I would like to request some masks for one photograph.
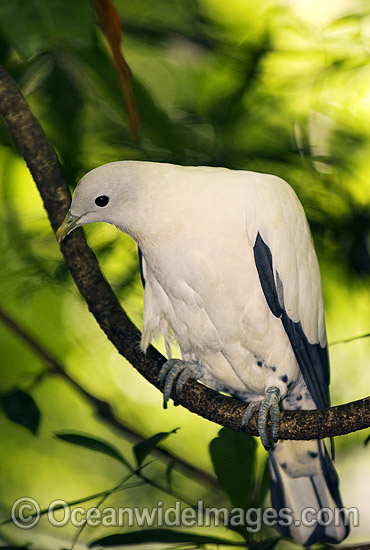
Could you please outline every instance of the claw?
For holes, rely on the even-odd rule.
[[[267,451],[271,448],[267,432],[267,423],[268,415],[270,412],[271,420],[271,435],[274,442],[277,442],[279,429],[279,412],[280,390],[275,386],[267,388],[265,398],[259,401],[251,402],[244,413],[242,419],[242,425],[246,425],[248,423],[255,411],[259,410],[258,423],[258,432],[262,443]]]
[[[202,367],[197,363],[189,362],[177,359],[171,359],[166,361],[162,367],[158,376],[158,383],[164,383],[163,396],[163,407],[167,409],[167,404],[170,398],[174,384],[177,394],[181,393],[186,382],[190,379],[194,379],[196,380],[200,378],[203,372]]]

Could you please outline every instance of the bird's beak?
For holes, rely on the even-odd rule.
[[[67,235],[76,227],[79,220],[80,220],[81,216],[76,216],[72,215],[69,210],[66,216],[56,233],[56,237],[59,244],[60,244]]]

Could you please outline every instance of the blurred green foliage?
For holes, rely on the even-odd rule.
[[[124,54],[133,72],[135,101],[141,120],[139,145],[133,146],[120,85],[105,41],[88,0],[21,1],[0,2],[0,61],[17,81],[57,152],[65,179],[73,189],[83,173],[100,164],[119,159],[137,159],[220,166],[275,173],[293,184],[303,204],[311,224],[323,274],[329,341],[369,332],[370,218],[369,184],[370,170],[370,67],[369,63],[370,9],[367,3],[302,1],[198,0],[114,1],[122,18]],[[33,183],[4,126],[0,124],[0,250],[1,254],[0,309],[8,313],[43,347],[57,357],[76,384],[55,372],[3,320],[0,324],[1,363],[0,382],[3,410],[0,419],[2,450],[0,454],[0,519],[8,519],[12,503],[21,496],[32,495],[44,509],[53,499],[74,500],[101,493],[111,506],[152,505],[163,500],[170,507],[180,494],[193,502],[203,500],[212,507],[241,501],[236,479],[222,466],[222,442],[238,437],[221,431],[211,445],[212,462],[207,446],[220,429],[180,408],[161,410],[161,395],[123,361],[101,333],[78,294],[65,267]],[[134,243],[110,227],[101,224],[87,227],[88,238],[125,309],[140,329],[142,292]],[[110,403],[117,417],[144,437],[183,428],[165,440],[158,436],[144,444],[141,467],[154,486],[140,478],[119,492],[111,490],[122,477],[121,464],[106,453],[53,437],[56,432],[72,432],[106,442],[121,456],[136,458],[132,444],[95,415],[94,403],[85,392]],[[369,394],[369,339],[331,346],[333,403],[346,402]],[[358,506],[363,516],[368,514],[368,449],[363,449],[363,432],[338,439],[338,467],[345,506]],[[33,542],[35,548],[69,548],[77,532],[73,526],[55,528],[43,520],[30,532],[6,524],[1,527],[1,538],[16,544]],[[250,448],[240,482],[247,492],[245,503],[262,502],[266,491],[265,454],[249,440],[233,445]],[[187,474],[169,459],[152,461],[152,441],[160,441],[174,454],[211,473],[214,467],[224,491]],[[41,415],[41,423],[14,416],[14,395],[18,396],[18,412],[36,403]],[[79,533],[79,542],[108,536],[117,529],[88,527]],[[196,532],[241,541],[240,535],[224,529],[205,528]],[[370,540],[368,521],[352,532],[352,540]],[[271,547],[286,548],[290,544],[271,539]],[[276,536],[274,530],[261,532],[261,539]],[[161,540],[175,544],[165,533]]]

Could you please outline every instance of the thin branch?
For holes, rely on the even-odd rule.
[[[331,346],[344,343],[349,343],[358,340],[370,337],[370,333],[365,333],[367,334],[364,334],[356,336],[346,338],[337,340],[330,343]]]
[[[89,496],[80,498],[75,500],[66,502],[69,507],[71,507],[94,500],[107,494],[108,493],[112,494],[124,490],[120,487],[122,483],[121,479],[120,483],[113,488],[107,491],[102,491]],[[36,517],[40,517],[47,514],[50,510],[50,504],[48,507],[40,510],[33,513],[30,513],[28,517],[32,518]],[[11,517],[7,519],[0,521],[0,526],[14,523],[14,519],[15,518]],[[142,481],[131,484],[128,486],[124,487],[124,489],[136,488],[137,486],[141,486],[145,483]],[[53,508],[55,512],[56,511],[65,508],[65,503],[57,505]],[[130,477],[134,476],[130,473]],[[1,550],[4,546],[0,546]]]
[[[76,229],[60,246],[68,267],[80,291],[100,326],[121,354],[152,384],[158,387],[158,373],[165,358],[151,346],[145,356],[138,349],[139,335],[138,331],[121,307],[111,288],[102,274],[95,256],[88,246],[81,229]],[[33,115],[13,78],[0,65],[0,110],[18,149],[25,159],[41,195],[54,232],[61,223],[70,203],[70,193],[61,176],[55,153],[46,138],[40,125]],[[344,434],[370,427],[370,397],[361,400],[325,410],[313,411],[285,411],[280,414],[280,429],[279,438],[284,439],[306,439],[321,438]],[[257,413],[252,419],[247,429],[241,427],[241,419],[246,405],[238,400],[224,396],[194,381],[189,381],[185,386],[182,395],[176,398],[177,402],[201,416],[219,424],[240,431],[244,431],[257,435]]]
[[[144,440],[145,436],[120,420],[113,411],[111,405],[107,402],[98,398],[89,392],[83,387],[72,377],[68,373],[65,367],[53,354],[46,346],[41,344],[30,332],[23,327],[0,306],[0,320],[14,333],[30,347],[42,361],[51,367],[51,371],[66,379],[71,384],[95,407],[98,417],[122,434],[130,441],[135,444]],[[211,486],[213,490],[217,489],[219,486],[218,480],[213,476],[207,472],[195,466],[184,459],[160,447],[156,447],[152,453],[161,459],[169,462],[171,461],[189,475],[195,478],[199,481]]]

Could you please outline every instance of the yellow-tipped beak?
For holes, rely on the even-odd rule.
[[[77,225],[78,221],[79,221],[81,216],[75,216],[68,212],[66,216],[56,233],[56,237],[59,244],[63,241],[63,240]]]

